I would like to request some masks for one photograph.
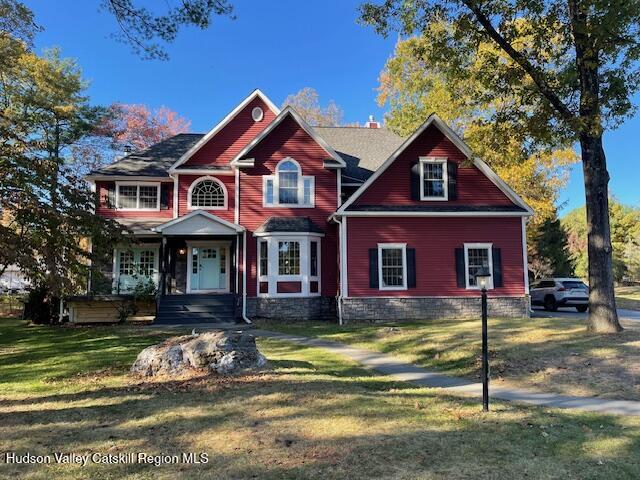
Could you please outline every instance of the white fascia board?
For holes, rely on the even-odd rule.
[[[325,235],[324,233],[314,232],[260,232],[256,233],[252,233],[254,237],[286,237],[303,236],[320,237],[324,237]]]
[[[248,96],[203,137],[174,163],[168,171],[173,172],[178,166],[183,164],[233,119],[247,105],[257,97],[259,97],[269,108],[274,114],[278,115],[280,112],[279,108],[263,93],[258,89],[256,89]]]
[[[122,182],[126,181],[135,182],[173,182],[173,178],[169,176],[164,177],[148,176],[120,175],[97,175],[93,176],[89,175],[84,177],[85,180],[89,182],[102,181],[118,181]]]
[[[233,166],[237,166],[242,165],[242,159],[256,146],[274,130],[287,116],[291,115],[298,124],[301,127],[330,155],[332,159],[336,161],[341,167],[345,167],[346,163],[324,139],[289,105],[257,136],[248,144],[234,157],[230,163]]]
[[[335,217],[528,217],[532,215],[530,212],[476,212],[472,211],[464,212],[412,212],[382,211],[347,211],[345,212],[337,212],[330,216],[329,221]]]
[[[227,176],[234,175],[234,171],[232,170],[201,169],[178,169],[171,172],[171,173],[195,175],[206,175]]]
[[[253,168],[255,165],[255,158],[250,158],[246,159],[239,160],[236,162],[232,165],[238,168]]]
[[[358,198],[362,195],[373,182],[395,161],[398,156],[422,134],[429,126],[433,125],[441,131],[467,158],[471,159],[474,165],[486,176],[511,200],[517,205],[523,208],[528,212],[529,216],[533,214],[533,210],[483,161],[476,157],[465,142],[436,114],[432,113],[422,125],[396,149],[394,153],[362,184],[340,208],[336,213],[340,214],[344,214],[346,209]],[[519,212],[517,216],[522,216]]]
[[[194,210],[188,214],[171,220],[153,228],[153,231],[161,232],[166,228],[176,224],[184,221],[197,215],[201,215],[210,220],[221,224],[237,232],[241,232],[245,230],[244,227],[240,226],[216,216],[206,211],[202,210]]]

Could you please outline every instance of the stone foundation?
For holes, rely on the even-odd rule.
[[[481,314],[481,298],[477,297],[422,297],[412,298],[386,297],[344,298],[342,305],[343,320],[351,322],[356,321],[385,321],[442,319],[448,318],[455,319],[478,318]],[[529,296],[522,297],[488,297],[488,316],[493,317],[529,317]]]
[[[256,298],[247,298],[247,313],[250,318],[263,318],[273,320],[277,320],[292,321],[297,320],[301,321],[316,320],[336,320],[336,301],[335,297],[314,297]]]

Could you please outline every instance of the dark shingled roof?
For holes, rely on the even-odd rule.
[[[393,212],[477,212],[481,213],[486,212],[527,212],[524,208],[514,205],[488,206],[464,205],[350,205],[346,211]]]
[[[308,217],[277,217],[271,216],[263,224],[256,229],[255,233],[295,232],[303,232],[324,233],[324,231],[319,227]]]
[[[353,127],[314,127],[318,133],[344,160],[347,166],[343,171],[344,183],[362,183],[404,142],[402,138],[388,130],[383,128],[377,129]],[[148,176],[161,177],[168,176],[168,170],[176,161],[205,135],[201,134],[185,134],[176,135],[160,142],[143,151],[130,154],[119,160],[109,165],[91,172],[90,176]],[[179,166],[178,169],[205,169],[219,168],[222,172],[231,168],[226,166],[215,167],[209,166]]]
[[[114,218],[118,223],[126,227],[136,234],[154,234],[158,233],[151,230],[151,229],[158,226],[171,220],[172,219],[160,218],[151,218],[147,219],[143,218]]]
[[[205,135],[201,134],[179,134],[160,142],[140,152],[132,153],[109,165],[91,172],[91,176],[109,175],[128,176],[168,176],[168,169],[199,140]]]
[[[382,128],[377,129],[354,127],[313,127],[318,133],[343,159],[347,165],[343,172],[343,183],[350,183],[364,182],[374,171],[378,169],[391,154],[403,143],[404,139],[389,130]]]

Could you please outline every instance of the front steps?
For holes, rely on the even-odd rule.
[[[235,323],[235,294],[177,294],[173,295],[166,295],[161,298],[157,316],[154,324],[230,324]]]

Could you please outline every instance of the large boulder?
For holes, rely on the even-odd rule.
[[[257,349],[254,336],[244,332],[235,332],[217,331],[194,335],[190,335],[170,338],[159,344],[145,348],[138,356],[131,368],[131,373],[144,376],[163,375],[178,376],[196,370],[207,370],[212,373],[223,374],[234,374],[244,370],[265,366],[266,359]]]

